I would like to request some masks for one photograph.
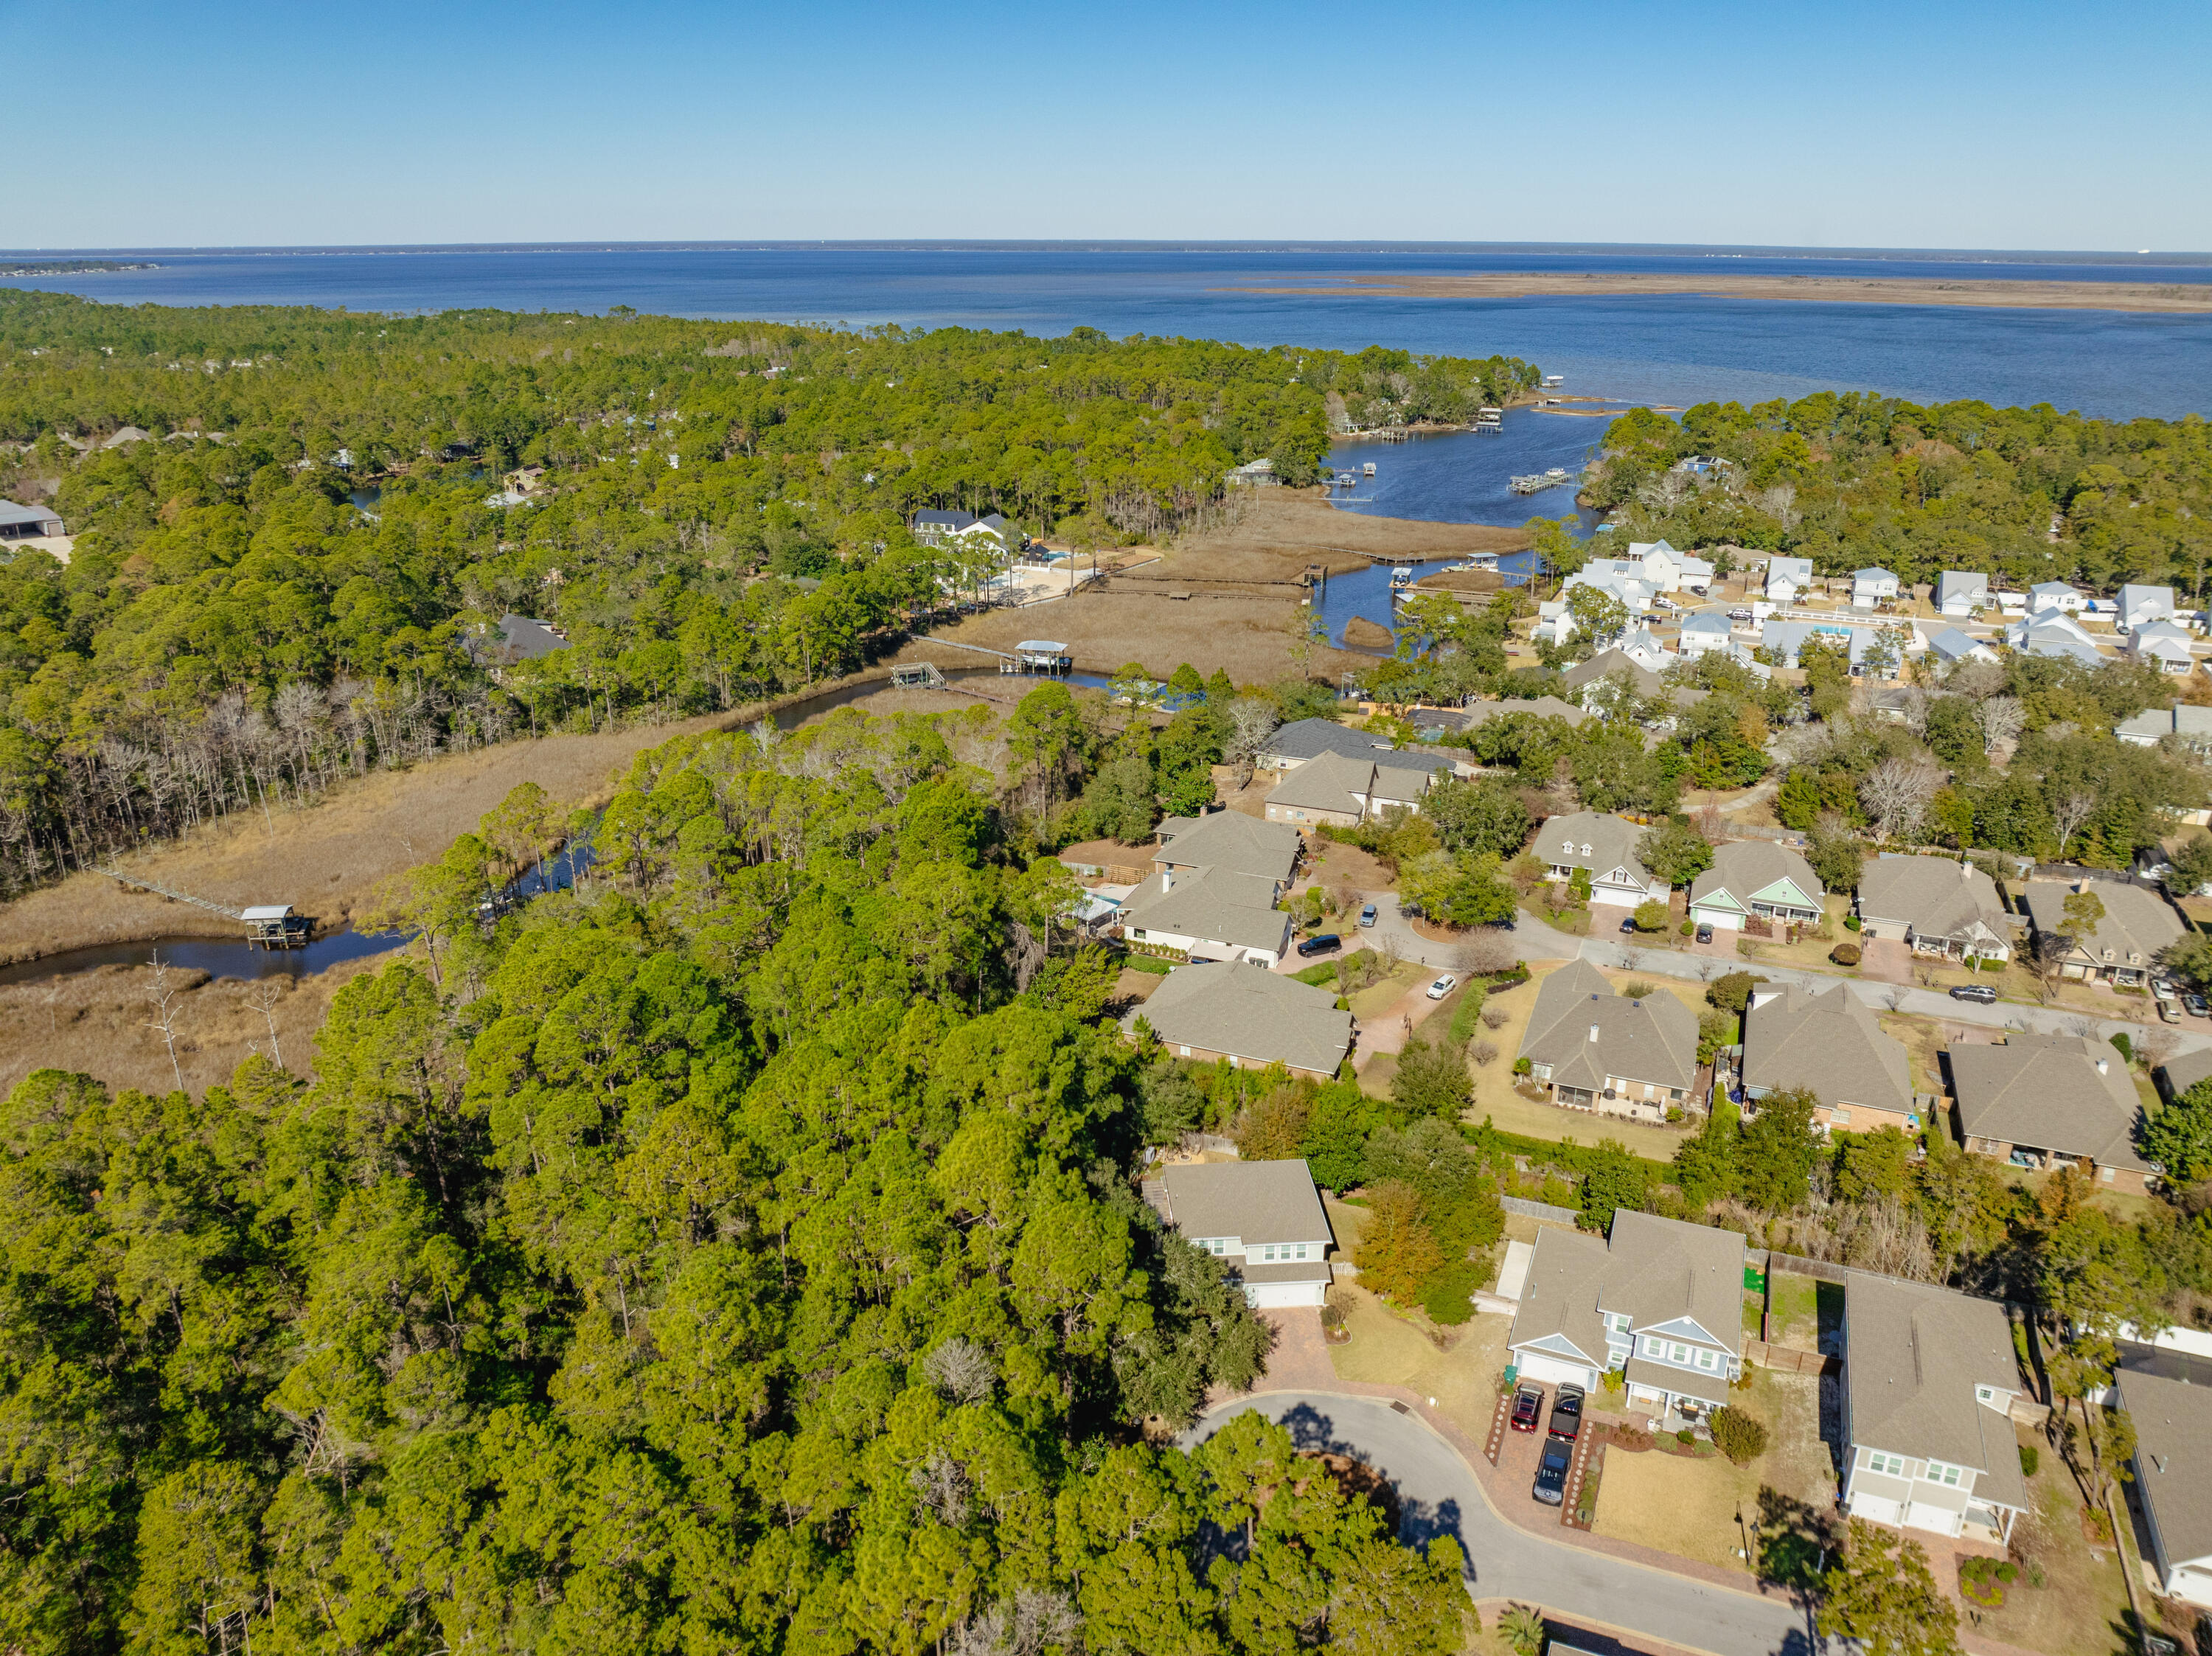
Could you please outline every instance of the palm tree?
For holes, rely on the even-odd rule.
[[[1540,1613],[1531,1606],[1515,1604],[1508,1609],[1499,1621],[1498,1630],[1519,1656],[1541,1656],[1546,1639],[1546,1629]]]

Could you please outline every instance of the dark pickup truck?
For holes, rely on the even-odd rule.
[[[1560,1386],[1551,1412],[1548,1436],[1571,1445],[1578,1435],[1584,1397],[1581,1387],[1570,1384]]]

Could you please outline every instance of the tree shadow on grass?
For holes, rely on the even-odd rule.
[[[1745,1514],[1752,1527],[1757,1577],[1762,1583],[1784,1589],[1797,1602],[1808,1604],[1816,1593],[1835,1541],[1826,1515],[1805,1501],[1766,1485],[1760,1486],[1754,1514]]]

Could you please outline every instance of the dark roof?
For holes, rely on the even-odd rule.
[[[1331,719],[1308,718],[1279,727],[1263,746],[1264,755],[1299,763],[1332,753],[1373,759],[1377,750],[1388,748],[1388,743],[1372,734],[1354,731]]]
[[[520,662],[541,658],[569,647],[569,641],[544,621],[510,613],[503,616],[495,634],[471,640],[471,648],[478,660],[499,665],[511,665]]]
[[[13,501],[0,500],[0,525],[60,523],[59,513],[47,508],[25,506]]]
[[[1578,959],[1566,963],[1543,980],[1517,1055],[1550,1067],[1552,1082],[1592,1090],[1605,1087],[1607,1077],[1686,1089],[1694,1082],[1697,1068],[1698,1020],[1683,1002],[1663,989],[1636,1002],[1619,996],[1594,966]]]
[[[2206,1362],[2181,1353],[2125,1345],[2117,1380],[2120,1402],[2128,1411],[2137,1434],[2137,1488],[2154,1516],[2169,1566],[2212,1555],[2212,1382]]]
[[[1334,1240],[1307,1164],[1304,1159],[1170,1165],[1145,1183],[1146,1198],[1185,1237],[1238,1238],[1247,1245]]]
[[[1764,1089],[1808,1089],[1826,1106],[1855,1105],[1910,1114],[1913,1107],[1909,1062],[1903,1045],[1881,1029],[1872,1010],[1840,980],[1818,994],[1793,984],[1755,1003],[1746,1016],[1743,1075],[1747,1085]]]

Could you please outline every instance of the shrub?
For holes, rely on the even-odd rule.
[[[1858,945],[1852,943],[1838,943],[1830,952],[1829,959],[1839,966],[1854,967],[1860,963],[1861,950]]]
[[[1697,1441],[1694,1429],[1685,1428],[1677,1431],[1675,1435],[1677,1443],[1685,1447],[1692,1446]]]
[[[1470,1050],[1470,1054],[1478,1067],[1486,1067],[1494,1061],[1499,1054],[1499,1050],[1494,1043],[1484,1040],[1475,1041]]]
[[[2039,1464],[2039,1453],[2036,1446],[2030,1444],[2019,1445],[2020,1465],[2023,1477],[2032,1478],[2036,1475]]]
[[[1686,919],[1682,921],[1679,929],[1679,935],[1687,938],[1694,934],[1695,921]]]
[[[1745,1465],[1765,1452],[1767,1441],[1766,1429],[1758,1419],[1730,1404],[1714,1411],[1709,1423],[1715,1445],[1736,1465]]]
[[[1668,923],[1669,913],[1667,902],[1654,897],[1638,904],[1632,913],[1632,923],[1640,933],[1656,933],[1663,929]]]
[[[1847,915],[1842,923],[1846,930],[1855,933],[1862,930],[1862,922],[1860,918],[1855,915]]]
[[[1516,1076],[1527,1076],[1531,1072],[1532,1064],[1529,1059],[1523,1057],[1516,1059],[1511,1072]]]
[[[2008,962],[2002,960],[1985,959],[1979,962],[1979,970],[1984,973],[2002,973],[2006,968]]]
[[[1620,997],[1634,1000],[1640,1000],[1650,997],[1656,992],[1655,986],[1647,980],[1634,979],[1623,985],[1619,991]]]
[[[1486,1028],[1494,1031],[1500,1029],[1510,1019],[1510,1014],[1504,1008],[1489,1006],[1485,1008],[1481,1016],[1481,1022]]]
[[[2128,1034],[2124,1031],[2114,1033],[2110,1038],[2111,1043],[2125,1061],[2132,1062],[2134,1056],[2132,1044]]]

